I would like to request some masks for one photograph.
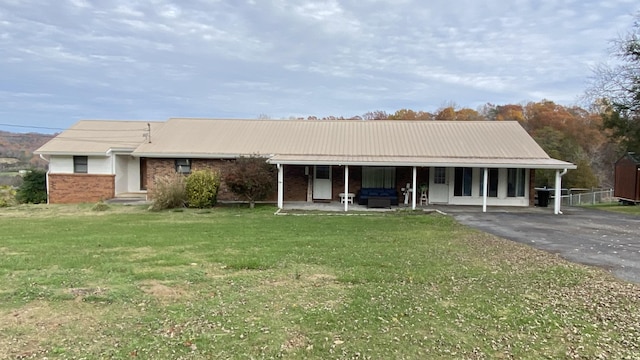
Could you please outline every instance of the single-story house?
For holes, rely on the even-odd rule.
[[[429,204],[467,205],[488,206],[533,206],[535,169],[556,169],[556,195],[561,187],[561,178],[567,170],[577,168],[574,164],[550,158],[516,121],[455,121],[269,120],[208,119],[173,118],[163,122],[119,121],[80,121],[54,138],[35,152],[49,162],[48,179],[49,203],[92,202],[134,192],[153,196],[154,179],[173,172],[187,173],[199,169],[224,169],[223,165],[241,156],[259,155],[278,168],[277,191],[271,198],[281,209],[287,201],[342,201],[347,212],[351,199],[345,195],[354,194],[356,202],[372,190],[386,190],[385,194],[397,194],[396,200],[415,208],[419,199]],[[222,201],[238,200],[223,184],[218,198]],[[560,213],[560,196],[556,196],[555,212]]]

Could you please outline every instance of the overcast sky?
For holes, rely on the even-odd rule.
[[[293,116],[354,116],[378,109],[391,113],[403,108],[433,112],[450,103],[474,109],[486,103],[513,104],[546,99],[572,106],[584,91],[593,65],[606,60],[611,40],[631,28],[634,16],[640,8],[636,0],[467,0],[59,0],[0,0],[0,125],[0,129],[18,132],[53,132],[58,128],[66,128],[80,119],[166,120],[171,117],[255,118],[263,114],[275,119]],[[50,129],[10,127],[5,124],[54,128]]]

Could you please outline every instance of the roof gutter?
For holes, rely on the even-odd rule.
[[[286,160],[268,159],[267,162],[271,164],[292,165],[303,165],[307,166],[316,165],[331,165],[342,166],[346,165],[355,166],[374,166],[419,167],[461,167],[494,168],[513,168],[536,169],[541,169],[556,170],[562,168],[567,172],[568,165],[550,165],[528,164],[491,163],[455,162],[404,162],[382,161],[373,161],[369,162],[363,161],[348,161],[326,160]],[[575,164],[570,169],[576,169]]]

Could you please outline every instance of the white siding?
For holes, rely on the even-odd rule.
[[[62,174],[73,173],[73,156],[51,156],[49,163],[49,173],[57,173]]]
[[[128,171],[127,160],[125,156],[121,156],[115,155],[115,162],[116,160],[115,169],[115,191],[116,195],[121,193],[128,192]]]
[[[137,192],[141,191],[140,176],[140,158],[129,158],[128,165],[128,192]]]
[[[507,197],[507,186],[508,182],[507,173],[507,169],[499,169],[498,192],[496,197],[487,197],[487,206],[529,206],[529,169],[525,173],[525,197]],[[484,168],[473,168],[472,192],[472,196],[454,196],[454,169],[449,167],[449,204],[454,205],[465,205],[482,206],[483,202],[483,198],[480,194],[480,186],[483,175]]]
[[[131,192],[140,192],[140,159],[131,157],[130,155],[115,155],[116,163],[116,169],[115,173],[116,177],[116,189],[115,187],[116,194]]]
[[[66,174],[70,174],[74,173],[73,156],[51,156],[49,164],[49,173]],[[111,157],[88,157],[88,174],[112,174]]]
[[[113,174],[112,167],[112,157],[88,157],[88,174]]]

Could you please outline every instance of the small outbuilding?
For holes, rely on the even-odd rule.
[[[633,203],[640,203],[640,155],[632,152],[629,152],[621,158],[615,163],[615,181],[614,196],[618,197],[622,202]]]

